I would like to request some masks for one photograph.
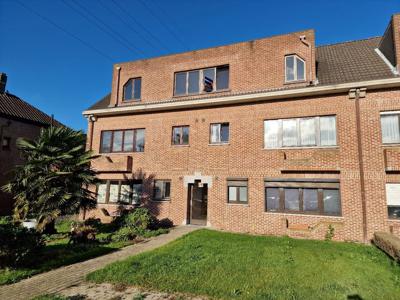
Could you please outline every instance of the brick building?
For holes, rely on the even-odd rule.
[[[21,137],[29,139],[35,139],[39,134],[41,128],[49,126],[53,121],[51,117],[37,109],[18,97],[6,91],[6,87],[7,77],[5,73],[0,73],[0,187],[7,183],[11,176],[11,172],[14,167],[22,162],[16,143],[17,139]],[[8,215],[11,213],[13,202],[11,195],[5,193],[0,190],[0,215]],[[55,124],[61,124],[56,121],[54,121]]]
[[[88,148],[102,155],[92,163],[102,182],[97,186],[98,208],[88,214],[106,219],[122,207],[143,203],[161,218],[168,218],[176,224],[200,224],[231,231],[323,239],[329,225],[334,226],[335,240],[368,241],[375,231],[391,231],[400,236],[400,15],[393,15],[383,36],[361,40],[316,47],[313,29],[230,45],[118,64],[113,67],[112,92],[84,112],[88,119]]]

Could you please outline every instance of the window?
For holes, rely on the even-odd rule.
[[[135,100],[137,101],[141,99],[141,78],[130,78],[125,84],[123,90],[123,100],[126,101],[130,101]]]
[[[285,57],[285,78],[286,82],[300,81],[304,81],[305,79],[305,61],[296,55],[290,55]]]
[[[228,203],[244,204],[248,202],[248,186],[247,179],[228,179],[227,183],[228,191]]]
[[[97,203],[104,204],[104,203],[115,204],[139,204],[142,194],[142,189],[143,185],[142,180],[133,180],[129,181],[115,180],[105,180],[100,182],[97,186]]]
[[[145,129],[132,129],[128,130],[102,131],[101,136],[101,142],[100,153],[126,152],[143,152],[144,150],[145,136],[144,138]]]
[[[170,199],[170,192],[171,184],[169,180],[155,180],[154,184],[153,199],[153,200],[160,201],[165,201]]]
[[[229,89],[229,66],[220,66],[218,67],[188,71],[175,73],[175,82],[174,95],[177,96],[212,92]]]
[[[400,219],[400,183],[387,183],[386,186],[386,197],[388,213],[388,217],[394,219]]]
[[[213,144],[217,144],[228,143],[229,141],[229,123],[218,123],[216,124],[211,124],[210,127],[210,142]]]
[[[175,145],[188,145],[189,143],[189,126],[177,126],[172,128],[172,144]]]
[[[299,147],[305,147],[320,146],[324,147],[335,146],[337,145],[336,136],[336,116],[325,116],[321,117],[316,117],[300,118],[286,119],[268,120],[264,121],[264,138],[265,148]]]
[[[286,181],[269,181],[265,182],[265,209],[269,212],[281,212],[307,214],[332,215],[337,216],[341,215],[341,207],[339,187],[339,182],[320,181],[303,181],[290,182]]]
[[[9,137],[3,137],[1,145],[3,151],[4,150],[10,150],[11,148],[11,138]]]
[[[382,139],[382,143],[386,144],[399,143],[400,143],[400,113],[391,113],[387,114],[382,112],[381,117],[381,121]]]

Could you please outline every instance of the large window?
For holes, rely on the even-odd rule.
[[[210,143],[213,144],[219,144],[228,143],[229,141],[229,123],[217,123],[215,124],[211,124],[210,127]]]
[[[101,136],[101,142],[100,153],[126,152],[144,152],[145,136],[145,129],[130,129],[127,130],[102,131]]]
[[[156,180],[154,181],[153,194],[153,200],[158,201],[166,201],[170,200],[170,194],[171,184],[170,180]]]
[[[289,55],[285,57],[285,78],[286,82],[300,81],[304,81],[305,79],[305,61],[296,55]]]
[[[295,182],[277,182],[273,181],[271,182],[265,182],[265,209],[269,212],[278,212],[325,215],[332,215],[336,216],[341,215],[341,205],[339,187],[339,183],[335,182],[317,182],[313,181]]]
[[[132,78],[127,81],[124,86],[123,91],[123,100],[126,101],[133,101],[131,100],[137,101],[141,99],[141,78]]]
[[[228,203],[239,204],[246,204],[248,201],[248,186],[247,179],[237,179],[233,178],[235,179],[228,179],[227,183],[228,191]]]
[[[396,219],[400,219],[400,183],[390,183],[386,184],[386,197],[388,213],[389,218]]]
[[[111,204],[139,204],[142,194],[143,184],[141,180],[121,181],[123,180],[102,180],[97,186],[97,203],[104,204],[106,203]]]
[[[177,96],[194,94],[214,92],[216,91],[225,90],[229,88],[229,66],[221,66],[217,67],[175,73],[175,82],[174,95]]]
[[[323,116],[321,117],[312,117],[302,118],[284,119],[268,120],[264,121],[264,138],[265,148],[299,147],[326,146],[337,146],[336,129],[336,116]]]
[[[189,143],[189,126],[176,126],[172,128],[172,144],[175,145],[188,145]]]
[[[387,144],[400,143],[400,112],[396,113],[381,113],[381,121],[382,139],[382,143]]]

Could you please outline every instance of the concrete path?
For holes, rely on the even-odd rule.
[[[86,275],[95,270],[103,267],[111,263],[128,257],[134,255],[160,247],[188,233],[198,229],[201,227],[189,226],[178,226],[170,231],[170,233],[155,237],[145,242],[125,247],[118,251],[102,256],[82,262],[59,268],[45,273],[39,274],[14,284],[4,286],[0,286],[0,299],[14,300],[27,300],[40,295],[60,292],[64,289],[83,282]]]

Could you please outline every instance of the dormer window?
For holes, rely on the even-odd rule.
[[[188,71],[175,73],[175,80],[174,95],[176,96],[191,95],[203,93],[208,93],[225,90],[229,89],[229,66],[225,65],[226,66],[221,66],[197,70]]]
[[[285,57],[285,81],[287,82],[304,81],[305,79],[305,61],[296,55],[289,55]]]
[[[141,78],[131,78],[125,83],[123,93],[123,100],[126,101],[139,101],[141,98]]]

